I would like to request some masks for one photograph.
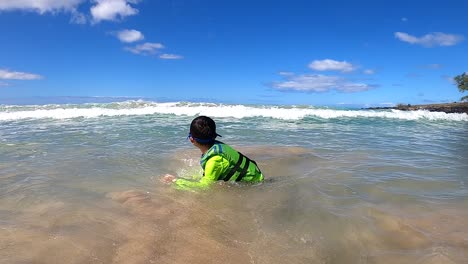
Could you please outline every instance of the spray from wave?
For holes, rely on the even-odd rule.
[[[34,119],[62,119],[85,118],[97,118],[121,116],[166,115],[187,116],[206,115],[219,118],[223,117],[240,119],[245,118],[269,118],[285,120],[300,120],[306,118],[335,119],[344,118],[378,118],[412,120],[438,120],[461,121],[468,121],[468,114],[462,114],[422,111],[376,110],[343,110],[323,108],[317,108],[309,106],[265,106],[233,105],[209,103],[191,103],[183,102],[161,103],[142,101],[127,101],[122,102],[99,104],[72,104],[32,106],[0,106],[0,121],[8,121]]]

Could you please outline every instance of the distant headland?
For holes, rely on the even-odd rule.
[[[468,114],[468,102],[456,102],[452,103],[429,104],[420,105],[400,104],[394,107],[377,107],[365,108],[371,110],[377,110],[392,109],[406,111],[425,110],[433,112],[457,113],[464,113]]]

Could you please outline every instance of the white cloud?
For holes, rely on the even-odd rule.
[[[364,74],[371,75],[375,74],[375,71],[371,69],[367,69],[363,71]]]
[[[4,69],[0,69],[0,79],[9,80],[36,80],[41,79],[44,77],[43,76],[36,74],[21,72],[17,72]]]
[[[0,0],[0,11],[5,10],[5,11],[20,10],[33,11],[42,14],[49,12],[52,13],[63,12],[67,12],[71,14],[70,23],[83,24],[87,22],[89,15],[86,15],[78,11],[78,7],[82,4],[89,1],[87,0]],[[139,10],[131,6],[140,2],[139,0],[89,0],[94,4],[90,9],[92,20],[95,23],[105,20],[115,21],[130,16],[138,14]]]
[[[82,13],[75,10],[71,12],[71,17],[70,22],[76,24],[85,24],[87,23],[87,19],[86,15]]]
[[[282,91],[314,92],[328,92],[334,90],[341,92],[345,92],[349,93],[366,91],[374,88],[377,86],[363,83],[352,82],[344,78],[336,76],[331,76],[316,74],[305,74],[303,75],[283,75],[285,81],[279,82],[275,82],[271,85],[276,89]]]
[[[41,14],[48,12],[69,11],[75,11],[78,5],[86,0],[0,0],[0,10],[7,10],[5,11],[14,10],[28,10],[37,12]]]
[[[129,43],[139,41],[144,39],[144,35],[139,31],[131,29],[131,30],[126,29],[118,32],[116,34],[120,41],[127,43]]]
[[[152,55],[158,53],[160,49],[162,49],[165,47],[160,43],[155,43],[145,42],[147,43],[140,44],[133,47],[125,47],[125,49],[135,54],[148,55]]]
[[[183,56],[174,54],[161,54],[159,57],[159,58],[164,59],[172,60],[183,59]]]
[[[316,60],[312,62],[309,64],[309,68],[319,71],[334,71],[349,72],[354,71],[356,67],[352,65],[352,64],[345,61],[337,61],[329,59],[324,59],[326,60]]]
[[[146,43],[136,45],[131,47],[128,46],[124,48],[126,50],[135,54],[147,56],[151,56],[152,55],[157,56],[161,59],[168,60],[176,60],[183,59],[184,57],[180,55],[175,54],[163,53],[161,55],[161,50],[165,48],[163,44],[159,43],[144,42]]]
[[[411,44],[421,45],[426,47],[441,46],[452,46],[457,44],[464,40],[464,37],[461,35],[452,34],[448,34],[440,32],[435,32],[419,37],[413,36],[403,32],[395,32],[395,37],[403,42],[407,42]]]
[[[105,20],[113,21],[124,18],[130,16],[138,14],[138,9],[134,8],[129,4],[135,4],[139,2],[138,0],[95,0],[95,5],[91,7],[90,11],[94,22],[99,22]]]
[[[441,75],[440,77],[445,80],[452,84],[456,84],[456,83],[453,76],[445,75]]]
[[[282,76],[290,76],[295,74],[292,72],[284,71],[280,71],[278,74]]]
[[[433,69],[439,69],[443,68],[443,65],[439,64],[429,64],[425,65],[426,68]]]

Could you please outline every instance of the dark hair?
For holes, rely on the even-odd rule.
[[[197,116],[191,123],[190,128],[190,132],[192,136],[198,143],[207,145],[211,145],[214,141],[217,136],[216,129],[216,125],[214,120],[206,116]]]

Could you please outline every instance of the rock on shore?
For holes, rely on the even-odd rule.
[[[371,110],[393,109],[405,111],[426,110],[433,112],[457,113],[464,113],[468,114],[468,102],[457,102],[453,103],[432,104],[416,105],[409,105],[411,104],[406,105],[400,104],[394,107],[379,107],[365,108]]]

